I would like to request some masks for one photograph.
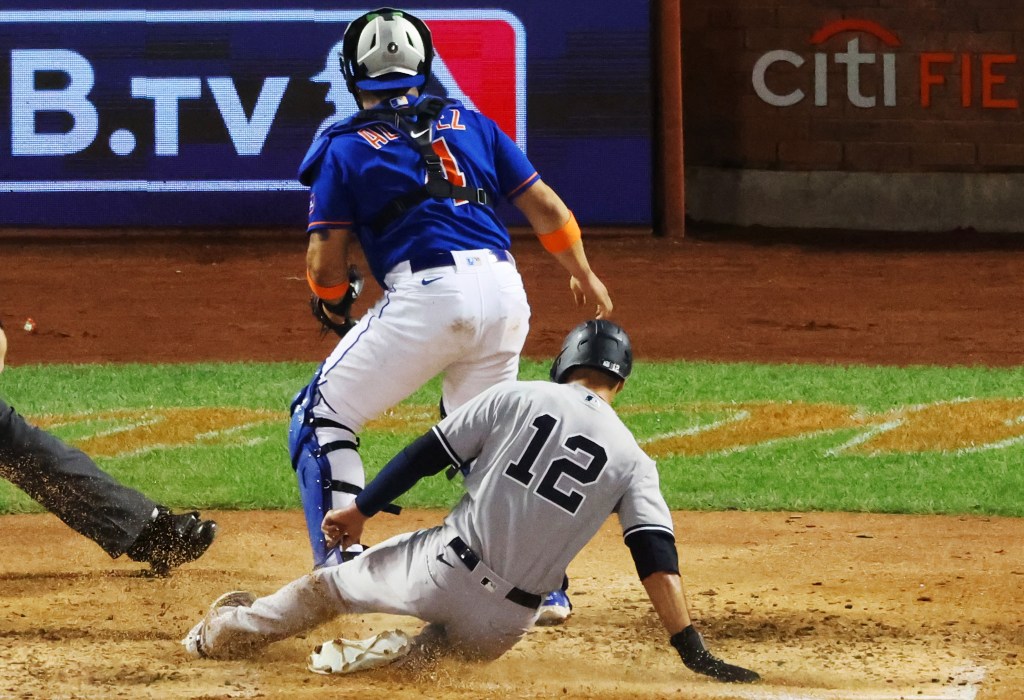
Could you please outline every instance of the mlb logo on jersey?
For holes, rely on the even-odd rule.
[[[509,12],[498,10],[461,10],[426,11],[416,13],[430,27],[435,49],[432,76],[425,91],[457,99],[466,105],[487,115],[524,150],[526,146],[526,78],[525,31],[519,20]],[[324,70],[312,77],[311,81],[329,84],[326,100],[334,106],[334,112],[321,122],[318,134],[333,123],[354,114],[359,108],[345,86],[340,67],[341,37],[344,28],[340,26],[337,42],[325,48]]]

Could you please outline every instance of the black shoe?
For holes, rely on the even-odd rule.
[[[216,522],[209,520],[201,520],[198,512],[175,514],[160,506],[127,553],[132,560],[149,562],[154,573],[160,575],[165,575],[171,569],[199,558],[211,545],[216,535],[217,529]]]

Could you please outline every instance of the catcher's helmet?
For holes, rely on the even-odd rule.
[[[630,340],[622,328],[607,320],[589,320],[573,329],[565,339],[561,351],[552,364],[550,374],[551,380],[563,384],[569,371],[575,367],[585,366],[602,370],[624,380],[630,375],[632,364],[632,353]]]
[[[422,21],[408,13],[387,7],[382,7],[358,17],[349,24],[343,36],[341,61],[342,69],[349,91],[355,94],[358,89],[376,91],[424,86],[429,76],[434,53],[430,31]]]

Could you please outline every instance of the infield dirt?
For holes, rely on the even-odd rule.
[[[278,644],[257,662],[190,662],[176,643],[217,594],[237,587],[268,593],[306,570],[308,558],[300,513],[218,513],[222,534],[207,555],[164,579],[143,578],[133,563],[111,560],[48,514],[0,518],[4,540],[0,580],[0,697],[151,697],[155,698],[320,697],[331,691],[350,697],[431,698],[525,697],[868,698],[1014,699],[1024,697],[1024,520],[999,518],[730,512],[676,514],[681,562],[696,619],[713,650],[763,673],[765,683],[742,691],[721,686],[686,672],[666,643],[612,520],[570,568],[575,614],[564,627],[536,630],[506,657],[492,664],[442,663],[427,669],[388,669],[350,677],[319,677],[304,669],[312,645],[334,636],[360,636],[389,627],[419,628],[413,619],[366,616],[333,623],[308,636]],[[639,357],[730,361],[1018,366],[1024,363],[1024,284],[1024,239],[983,237],[969,233],[930,237],[716,232],[675,239],[594,236],[587,242],[591,261],[614,295],[617,319],[631,332]],[[7,231],[0,235],[1,315],[11,332],[10,364],[216,360],[319,361],[330,347],[315,334],[306,304],[303,234],[105,234]],[[553,354],[568,328],[585,316],[571,306],[564,274],[533,240],[518,237],[513,246],[535,313],[525,354],[539,358]],[[440,521],[439,512],[417,512],[372,523],[374,538]],[[18,330],[27,316],[37,321],[34,334]],[[375,297],[372,283],[358,309]]]

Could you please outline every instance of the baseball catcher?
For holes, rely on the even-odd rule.
[[[335,564],[360,554],[361,542],[328,547],[319,528],[326,511],[349,505],[366,483],[358,438],[363,426],[439,375],[443,376],[440,405],[443,416],[495,384],[516,379],[522,347],[529,330],[530,306],[511,249],[510,235],[494,207],[503,200],[523,212],[542,245],[570,275],[569,288],[578,304],[587,304],[598,317],[608,317],[614,308],[606,287],[589,266],[577,219],[512,139],[485,115],[454,99],[424,93],[430,82],[434,53],[432,34],[425,22],[407,12],[385,6],[356,18],[346,28],[336,60],[359,111],[327,127],[313,142],[299,167],[298,180],[311,188],[306,258],[313,313],[323,328],[340,336],[336,346],[293,401],[289,445],[310,538],[314,568]],[[350,316],[361,282],[350,272],[351,247],[360,246],[372,275],[384,291],[384,296],[357,320]],[[570,603],[559,587],[543,614],[556,622],[569,614]]]

